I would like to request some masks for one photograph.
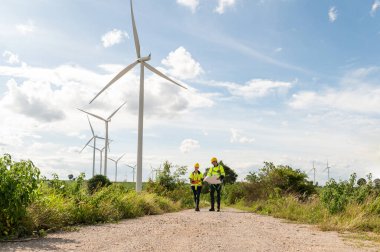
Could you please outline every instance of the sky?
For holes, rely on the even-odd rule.
[[[144,137],[143,154],[143,181],[152,176],[152,170],[167,160],[174,165],[193,167],[194,163],[199,162],[202,170],[210,166],[210,159],[215,156],[235,170],[242,181],[249,172],[257,172],[265,161],[291,166],[313,176],[311,169],[314,161],[316,170],[316,181],[323,185],[327,179],[326,165],[328,160],[331,178],[342,181],[355,171],[361,178],[372,172],[374,179],[380,176],[380,0],[333,1],[277,0],[134,0],[134,11],[143,57],[152,54],[150,64],[188,88],[182,89],[147,71],[145,81]],[[47,178],[56,172],[62,179],[85,172],[87,178],[92,177],[92,149],[88,147],[79,153],[92,135],[86,116],[78,107],[106,118],[125,101],[126,105],[111,119],[109,133],[111,140],[109,157],[116,158],[125,153],[119,164],[118,181],[132,181],[132,170],[126,165],[136,165],[139,79],[139,66],[111,86],[90,105],[90,100],[122,69],[136,60],[129,1],[113,0],[108,1],[70,0],[3,0],[0,12],[0,148],[2,153],[10,153],[15,160],[31,159]],[[95,134],[101,137],[105,135],[104,123],[95,118],[90,118]],[[108,177],[115,179],[114,163],[108,162]],[[96,152],[96,168],[98,173],[100,155]],[[98,141],[99,148],[105,145]]]

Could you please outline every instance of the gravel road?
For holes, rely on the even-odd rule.
[[[376,247],[369,247],[359,248],[341,238],[336,232],[325,232],[319,231],[313,226],[288,223],[282,220],[231,209],[222,209],[222,212],[209,212],[205,209],[201,209],[201,213],[189,210],[161,215],[151,216],[122,221],[116,224],[106,224],[81,227],[79,231],[71,232],[61,232],[50,234],[47,237],[30,241],[0,243],[0,251],[118,251],[247,251],[335,251],[349,252],[354,251],[377,251]]]

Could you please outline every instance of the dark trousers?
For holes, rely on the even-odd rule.
[[[210,191],[211,203],[211,207],[213,210],[215,203],[214,193],[216,190],[217,194],[217,208],[220,209],[221,194],[221,190],[222,186],[221,184],[214,184],[210,185]]]
[[[197,186],[196,190],[195,187],[196,186],[191,186],[191,188],[193,192],[194,196],[194,200],[196,208],[200,207],[199,206],[200,197],[202,186]]]

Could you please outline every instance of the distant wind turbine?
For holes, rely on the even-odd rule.
[[[86,111],[78,108],[78,110],[79,110],[85,113],[101,120],[105,122],[105,149],[104,168],[104,175],[107,176],[107,154],[109,145],[108,132],[108,124],[111,120],[111,118],[127,103],[125,102],[117,109],[107,118],[106,119],[97,115]]]
[[[313,160],[313,168],[309,170],[309,172],[312,171],[314,172],[313,181],[314,186],[316,183],[315,179],[316,181],[315,176],[316,178],[316,169],[314,165],[315,162]]]
[[[137,59],[136,61],[129,65],[120,72],[89,102],[91,103],[104,91],[129,71],[134,68],[138,64],[140,64],[140,82],[139,105],[138,128],[138,139],[137,162],[137,172],[136,191],[139,192],[142,190],[142,162],[143,140],[143,122],[144,100],[144,67],[148,68],[151,71],[161,77],[187,90],[187,88],[168,77],[146,62],[151,59],[151,54],[145,57],[141,57],[139,40],[133,12],[132,0],[130,1],[131,11],[132,24],[133,30],[134,42],[136,51]]]
[[[328,163],[328,161],[327,159],[327,164],[325,169],[323,170],[326,171],[327,169],[328,175],[328,182],[330,179],[330,168],[331,168]]]
[[[101,149],[100,149],[96,147],[95,148],[91,146],[93,148],[99,151],[100,153],[100,163],[99,174],[102,174],[102,163],[103,151],[105,150],[105,146]]]
[[[109,158],[107,158],[115,163],[115,182],[117,182],[117,177],[118,163],[123,157],[126,153],[124,153],[124,154],[119,157],[119,158],[115,160],[115,159]]]
[[[92,133],[92,137],[90,139],[85,145],[80,152],[80,153],[88,146],[91,141],[93,141],[93,146],[91,146],[93,149],[93,167],[92,176],[96,175],[95,174],[95,155],[96,143],[96,139],[105,139],[105,138],[97,136],[94,131],[90,121],[88,117],[87,115],[87,117],[90,127]]]
[[[126,166],[132,169],[133,169],[133,182],[135,182],[135,173],[136,165],[132,166],[131,166],[127,164],[126,165]]]

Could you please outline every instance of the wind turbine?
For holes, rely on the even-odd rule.
[[[126,166],[132,169],[133,169],[133,182],[135,182],[135,173],[136,165],[132,166],[131,166],[127,164],[126,165]]]
[[[79,153],[81,153],[89,144],[93,139],[93,146],[91,146],[93,149],[93,167],[92,176],[96,175],[95,174],[95,153],[96,143],[96,139],[104,139],[104,138],[97,136],[94,131],[90,121],[88,117],[87,115],[87,118],[91,129],[92,135],[92,137],[90,139],[82,149]]]
[[[93,148],[99,151],[100,153],[100,167],[99,174],[102,174],[102,163],[103,151],[105,150],[105,146],[101,149],[100,149],[96,147],[95,148],[91,146]]]
[[[143,122],[144,100],[144,67],[148,68],[151,71],[161,77],[187,90],[187,88],[168,77],[146,62],[151,59],[151,54],[145,57],[141,57],[139,40],[133,12],[132,0],[130,1],[131,11],[131,15],[133,32],[135,48],[136,50],[137,60],[131,64],[126,67],[120,72],[89,102],[91,103],[104,91],[110,86],[138,64],[140,64],[140,80],[139,103],[138,130],[137,170],[136,192],[140,192],[142,189],[142,162],[143,140]]]
[[[330,168],[331,168],[328,163],[328,161],[327,159],[327,164],[325,169],[323,170],[326,171],[327,169],[328,175],[328,182],[330,179]]]
[[[313,170],[314,174],[313,183],[315,186],[315,181],[316,169],[314,165],[315,162],[313,160],[313,168],[309,170],[309,172]]]
[[[105,150],[104,167],[104,175],[107,176],[107,154],[109,145],[108,132],[108,124],[111,120],[111,118],[127,103],[125,102],[117,109],[106,119],[97,115],[83,110],[78,108],[78,110],[79,110],[85,113],[101,120],[105,122]]]
[[[119,158],[115,160],[115,159],[109,158],[107,158],[115,163],[115,182],[117,182],[117,173],[118,163],[121,159],[126,153],[124,153],[124,154],[119,157]]]

